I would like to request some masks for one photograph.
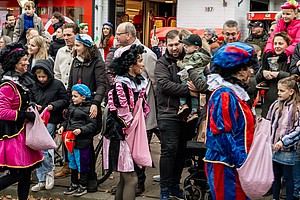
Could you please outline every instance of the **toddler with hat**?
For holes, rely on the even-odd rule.
[[[71,170],[71,184],[69,188],[63,193],[66,195],[72,195],[76,197],[82,196],[87,193],[88,178],[88,174],[90,170],[90,164],[91,152],[94,150],[90,148],[93,141],[93,137],[97,129],[97,122],[96,118],[90,118],[89,116],[91,104],[91,92],[88,86],[84,84],[76,84],[72,86],[72,104],[68,107],[67,118],[61,125],[58,131],[59,134],[63,134],[64,131],[68,132],[72,132],[75,136],[75,144],[72,153],[68,152],[69,166]],[[68,141],[68,137],[65,141]]]
[[[179,42],[183,43],[186,54],[183,60],[178,62],[178,65],[182,70],[177,74],[181,76],[181,78],[182,84],[186,85],[187,84],[188,76],[187,70],[185,68],[186,66],[190,66],[196,69],[198,72],[201,79],[205,81],[206,79],[203,72],[206,65],[210,62],[211,58],[211,57],[210,53],[209,53],[202,48],[202,40],[200,36],[196,34],[190,34],[184,39],[183,40],[179,40]],[[177,114],[180,116],[184,116],[190,113],[187,118],[187,122],[190,122],[196,119],[198,119],[198,112],[199,102],[198,98],[192,97],[191,98],[191,109],[189,109],[186,98],[180,98],[180,104],[179,109]]]

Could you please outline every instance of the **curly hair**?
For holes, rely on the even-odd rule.
[[[144,47],[141,45],[139,45],[133,44],[130,48],[122,53],[120,57],[114,59],[111,65],[110,66],[111,70],[115,76],[116,75],[121,76],[127,73],[129,69],[130,66],[136,64],[140,54],[142,54],[146,51],[144,51]]]
[[[1,50],[0,57],[0,62],[2,66],[2,68],[5,72],[8,71],[13,71],[15,68],[15,66],[23,56],[27,55],[27,53],[24,49],[22,44],[16,43],[12,43],[7,45]]]

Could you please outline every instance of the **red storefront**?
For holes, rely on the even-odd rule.
[[[44,23],[45,27],[49,27],[48,31],[51,33],[53,32],[51,25],[49,21],[53,12],[57,11],[63,14],[66,18],[68,22],[72,21],[77,23],[80,22],[84,22],[89,24],[89,32],[91,36],[93,33],[93,0],[47,0],[49,1],[41,0],[35,0],[37,7],[37,13],[42,19]],[[1,25],[5,20],[5,12],[13,12],[17,18],[20,13],[19,4],[17,0],[9,0],[3,1],[1,0],[0,3],[1,21]],[[4,21],[3,20],[4,17]]]

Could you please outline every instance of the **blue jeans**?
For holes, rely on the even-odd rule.
[[[44,154],[44,159],[42,162],[40,167],[36,169],[36,175],[38,179],[39,182],[45,182],[46,180],[46,174],[54,170],[54,149],[49,149],[51,150],[42,150],[43,156]],[[47,129],[50,135],[54,138],[55,134],[56,124],[50,123],[49,123],[48,122]]]
[[[293,176],[293,165],[289,165],[281,164],[275,161],[273,161],[273,162],[274,181],[272,186],[273,192],[273,199],[278,200],[279,200],[280,191],[281,187],[281,182],[283,175],[286,183],[286,200],[293,200],[294,183]]]
[[[293,168],[293,172],[294,184],[294,195],[295,197],[299,197],[300,196],[299,191],[300,193],[300,148],[298,149],[297,149],[295,157],[295,164]]]

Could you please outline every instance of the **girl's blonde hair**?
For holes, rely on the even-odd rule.
[[[298,84],[300,80],[300,77],[297,75],[295,74],[290,76],[279,80],[278,83],[279,84],[285,85],[288,89],[293,89],[294,91],[293,95],[291,100],[293,100],[292,117],[292,121],[291,126],[293,126],[295,121],[295,115],[298,109],[298,106],[300,106],[300,94]],[[279,102],[279,109],[280,111],[284,108],[283,107],[284,102]]]
[[[29,40],[32,40],[34,44],[38,46],[38,51],[36,55],[33,57],[37,60],[46,59],[48,59],[48,55],[47,44],[45,38],[41,36],[38,35],[33,37]]]

